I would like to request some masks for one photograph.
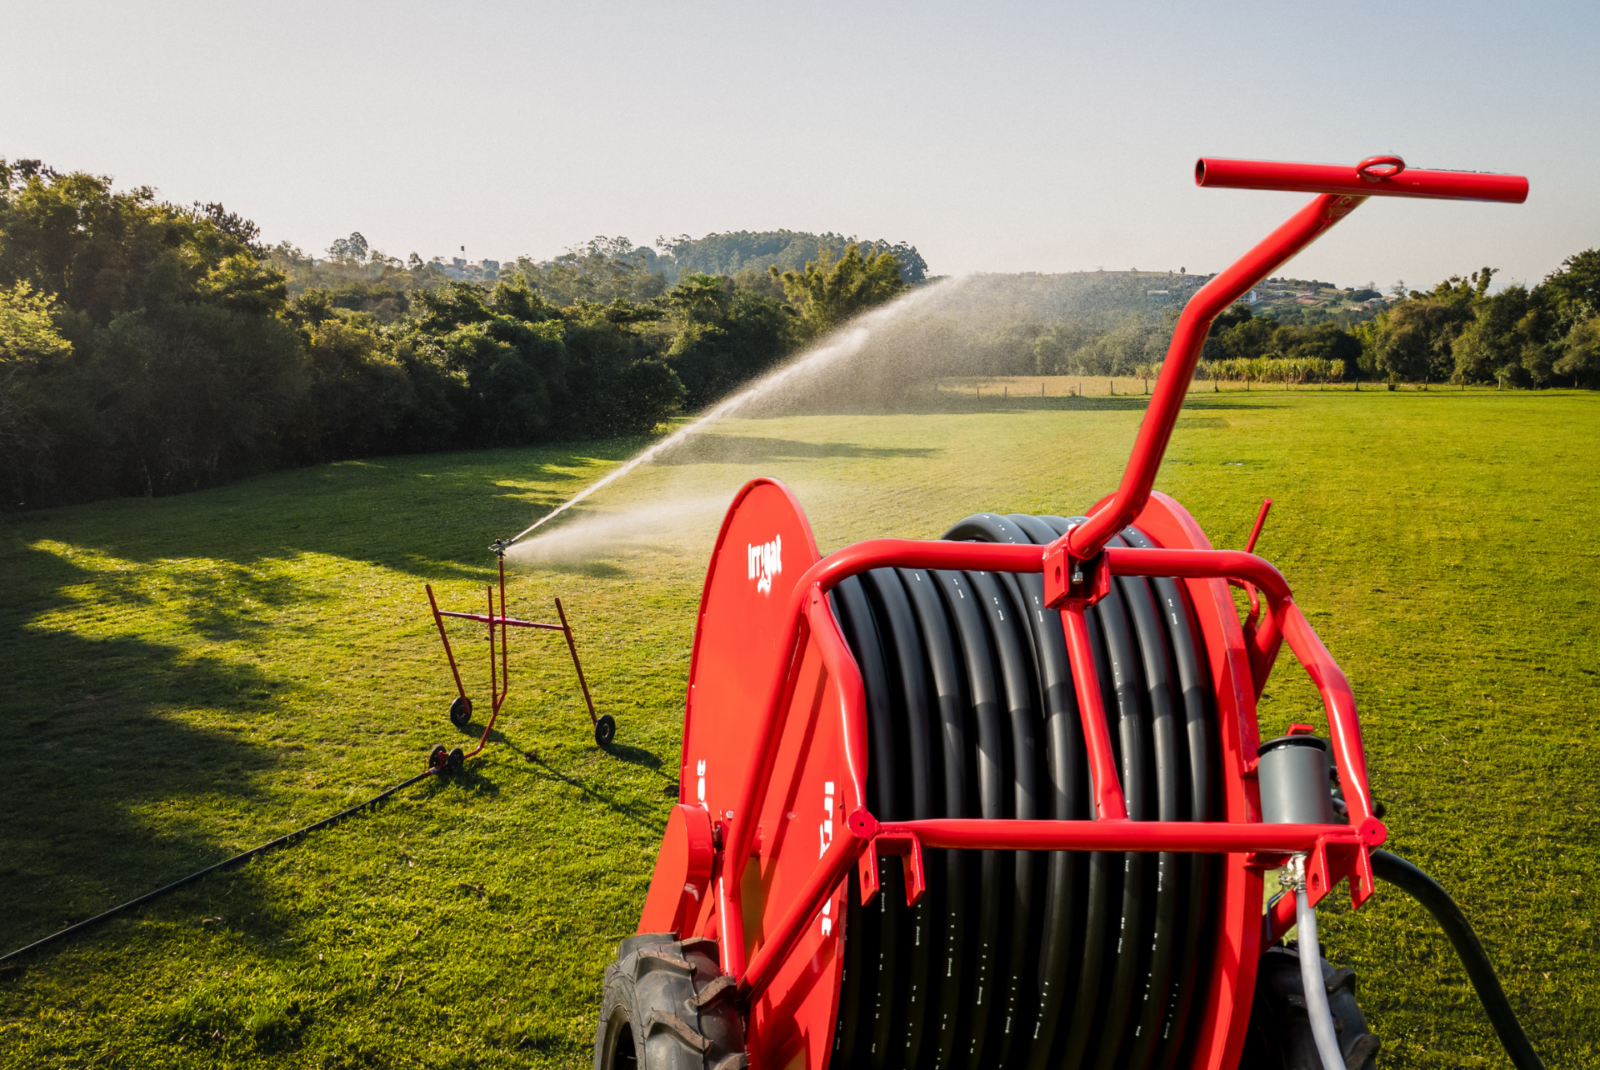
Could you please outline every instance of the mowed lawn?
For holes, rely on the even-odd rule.
[[[603,966],[636,921],[676,782],[683,697],[696,605],[720,504],[750,475],[773,474],[797,488],[824,551],[875,534],[930,538],[974,510],[1076,513],[1115,486],[1145,398],[1035,398],[1030,385],[957,412],[803,416],[729,422],[699,448],[633,474],[574,513],[618,518],[592,555],[566,550],[511,575],[512,612],[552,620],[555,594],[567,604],[597,703],[620,723],[613,754],[597,751],[559,636],[517,634],[503,732],[463,777],[419,783],[377,808],[31,957],[0,975],[0,1066],[587,1066]],[[451,689],[422,586],[431,582],[447,607],[477,610],[493,571],[488,541],[513,533],[626,458],[638,441],[374,460],[271,475],[212,492],[44,511],[0,519],[0,952],[347,806],[419,771],[429,744],[467,742],[444,718]],[[1198,393],[1180,422],[1157,486],[1184,501],[1220,547],[1241,547],[1263,496],[1277,502],[1258,550],[1280,567],[1355,686],[1393,847],[1438,877],[1473,918],[1535,1043],[1552,1067],[1600,1067],[1600,794],[1600,628],[1600,395],[1556,393],[1304,391]],[[1392,1067],[1508,1066],[1448,945],[1419,908],[1386,886],[1364,912],[1335,909],[1325,919],[1330,958],[1357,967],[1361,999]],[[1320,716],[1314,694],[1286,653],[1261,710],[1265,733]],[[463,625],[454,632],[481,713],[487,704],[482,635]]]

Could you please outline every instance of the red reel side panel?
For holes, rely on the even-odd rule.
[[[1209,960],[1212,972],[1205,982],[1204,1004],[1190,1066],[1217,1069],[1237,1066],[1246,1036],[1259,955],[1263,891],[1262,873],[1246,866],[1245,854],[1227,855],[1218,921]],[[1222,762],[1225,821],[1260,821],[1259,805],[1253,782],[1244,778],[1258,742],[1254,689],[1244,637],[1228,583],[1222,579],[1183,580],[1203,638],[1215,697]],[[1181,504],[1164,493],[1154,492],[1135,524],[1163,549],[1213,549],[1200,526]]]
[[[784,619],[795,583],[820,557],[807,520],[792,493],[777,480],[752,479],[737,493],[725,517],[707,573],[698,620],[688,684],[680,782],[680,802],[705,807],[717,821],[735,806],[748,769],[757,756],[752,753],[764,702],[791,636]]]
[[[748,954],[752,957],[796,900],[836,835],[843,835],[847,814],[861,802],[855,798],[846,746],[845,705],[850,688],[824,668],[817,637],[809,638],[799,667],[798,680],[780,740],[773,776],[762,811],[757,841],[741,887]],[[821,1070],[830,1060],[842,978],[847,886],[842,882],[810,923],[770,985],[751,1008],[749,1034],[753,1066]],[[853,671],[853,660],[842,667]]]
[[[793,635],[785,616],[796,581],[820,558],[810,528],[794,496],[779,482],[759,478],[739,491],[724,521],[705,583],[690,674],[680,784],[680,802],[707,809],[713,821],[725,821],[757,756],[753,750],[762,708]],[[824,668],[815,637],[802,654],[792,701],[776,743],[777,757],[741,888],[747,960],[755,954],[815,868],[852,804],[843,722],[845,689]],[[766,1068],[827,1066],[841,978],[846,891],[842,884],[810,924],[775,979],[751,1009],[752,1062]],[[720,939],[715,895],[709,895],[683,929]],[[720,862],[711,884],[721,881]]]

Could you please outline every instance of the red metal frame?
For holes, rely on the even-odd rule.
[[[440,610],[431,583],[425,586],[431,609],[460,698],[470,704],[444,624],[444,617],[484,623],[488,628],[491,713],[476,748],[464,757],[471,760],[484,749],[509,689],[507,628],[526,628],[563,633],[592,723],[597,723],[597,716],[576,649],[574,637],[559,596],[554,599],[561,623],[555,624],[522,620],[507,616],[505,609],[505,566],[503,556],[498,561],[499,613],[496,613],[494,584],[486,587],[488,614],[480,614]]]
[[[701,885],[715,884],[715,894],[698,914],[670,901],[649,908],[645,919],[687,917],[684,927],[718,935],[723,963],[745,1007],[767,1006],[767,1023],[781,1024],[808,1000],[829,966],[815,938],[804,977],[790,964],[813,921],[826,917],[851,866],[860,864],[863,902],[878,890],[877,853],[901,855],[910,901],[922,893],[921,849],[1221,852],[1230,856],[1211,984],[1192,1058],[1193,1066],[1229,1067],[1239,1059],[1260,941],[1282,933],[1281,908],[1260,919],[1261,874],[1297,852],[1308,855],[1307,882],[1313,903],[1346,877],[1357,908],[1373,893],[1369,851],[1385,841],[1386,828],[1374,814],[1357,711],[1348,681],[1295,602],[1283,575],[1252,551],[1271,502],[1264,503],[1245,552],[1214,550],[1182,507],[1151,488],[1213,318],[1372,195],[1522,201],[1528,186],[1522,177],[1410,170],[1396,157],[1373,157],[1351,168],[1202,159],[1195,169],[1199,186],[1310,191],[1319,195],[1198,292],[1183,311],[1119,487],[1081,523],[1049,546],[874,539],[843,548],[818,561],[812,542],[807,569],[781,603],[717,596],[743,613],[743,633],[758,629],[777,645],[750,644],[766,694],[757,706],[734,695],[739,737],[727,757],[743,771],[730,809],[708,807],[702,760],[699,797],[724,842],[705,875],[683,885],[698,903]],[[866,711],[861,676],[827,601],[827,592],[844,578],[881,567],[1043,574],[1048,604],[1062,611],[1096,797],[1096,819],[1084,821],[941,819],[881,823],[866,809]],[[1130,822],[1110,741],[1083,614],[1105,592],[1111,576],[1177,577],[1187,583],[1212,667],[1221,720],[1226,820],[1194,823]],[[1254,705],[1285,641],[1311,678],[1323,702],[1350,824],[1272,825],[1262,823],[1254,782],[1258,733]],[[775,903],[772,873],[788,857],[776,847],[761,846],[765,884],[745,879],[760,836],[783,838],[796,796],[796,773],[774,811],[767,801],[782,750],[789,761],[823,747],[834,747],[844,784],[829,780],[821,853]],[[682,795],[687,806],[697,693],[707,642],[713,604],[713,585],[736,514],[758,481],[741,490],[725,520],[706,585],[691,677]],[[1138,519],[1162,549],[1106,547],[1112,536]],[[670,846],[673,872],[699,873],[700,840]],[[1231,582],[1250,592],[1251,614],[1241,623],[1226,587]],[[807,1044],[813,1060],[826,1049],[805,1038],[783,1042],[785,1065]],[[764,491],[772,524],[781,522],[783,501]],[[799,744],[788,733],[790,717],[808,718]],[[758,923],[747,937],[747,907],[753,894]],[[823,743],[817,718],[838,717]],[[768,993],[780,976],[794,991]],[[783,827],[762,832],[763,814]]]

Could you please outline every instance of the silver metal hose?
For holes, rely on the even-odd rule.
[[[1322,972],[1322,959],[1318,942],[1315,912],[1305,886],[1305,854],[1299,854],[1292,857],[1285,869],[1285,877],[1295,896],[1299,960],[1305,1003],[1309,1021],[1324,1070],[1346,1070],[1345,1061],[1338,1044],[1334,1022],[1327,998],[1326,984]]]

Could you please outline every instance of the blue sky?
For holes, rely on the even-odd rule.
[[[1424,284],[1489,263],[1507,280],[1538,281],[1571,252],[1600,245],[1600,3],[1095,4],[275,3],[0,3],[0,7],[0,153],[155,186],[171,201],[216,200],[258,221],[266,237],[317,250],[355,229],[391,255],[550,256],[597,233],[634,238],[736,229],[832,230],[917,243],[935,272],[1114,269],[1219,269],[1304,200],[1296,195],[1195,189],[1190,170],[1197,155],[1346,162],[1389,151],[1417,166],[1526,173],[1533,186],[1527,206],[1372,201],[1291,265],[1290,274],[1334,281]]]

